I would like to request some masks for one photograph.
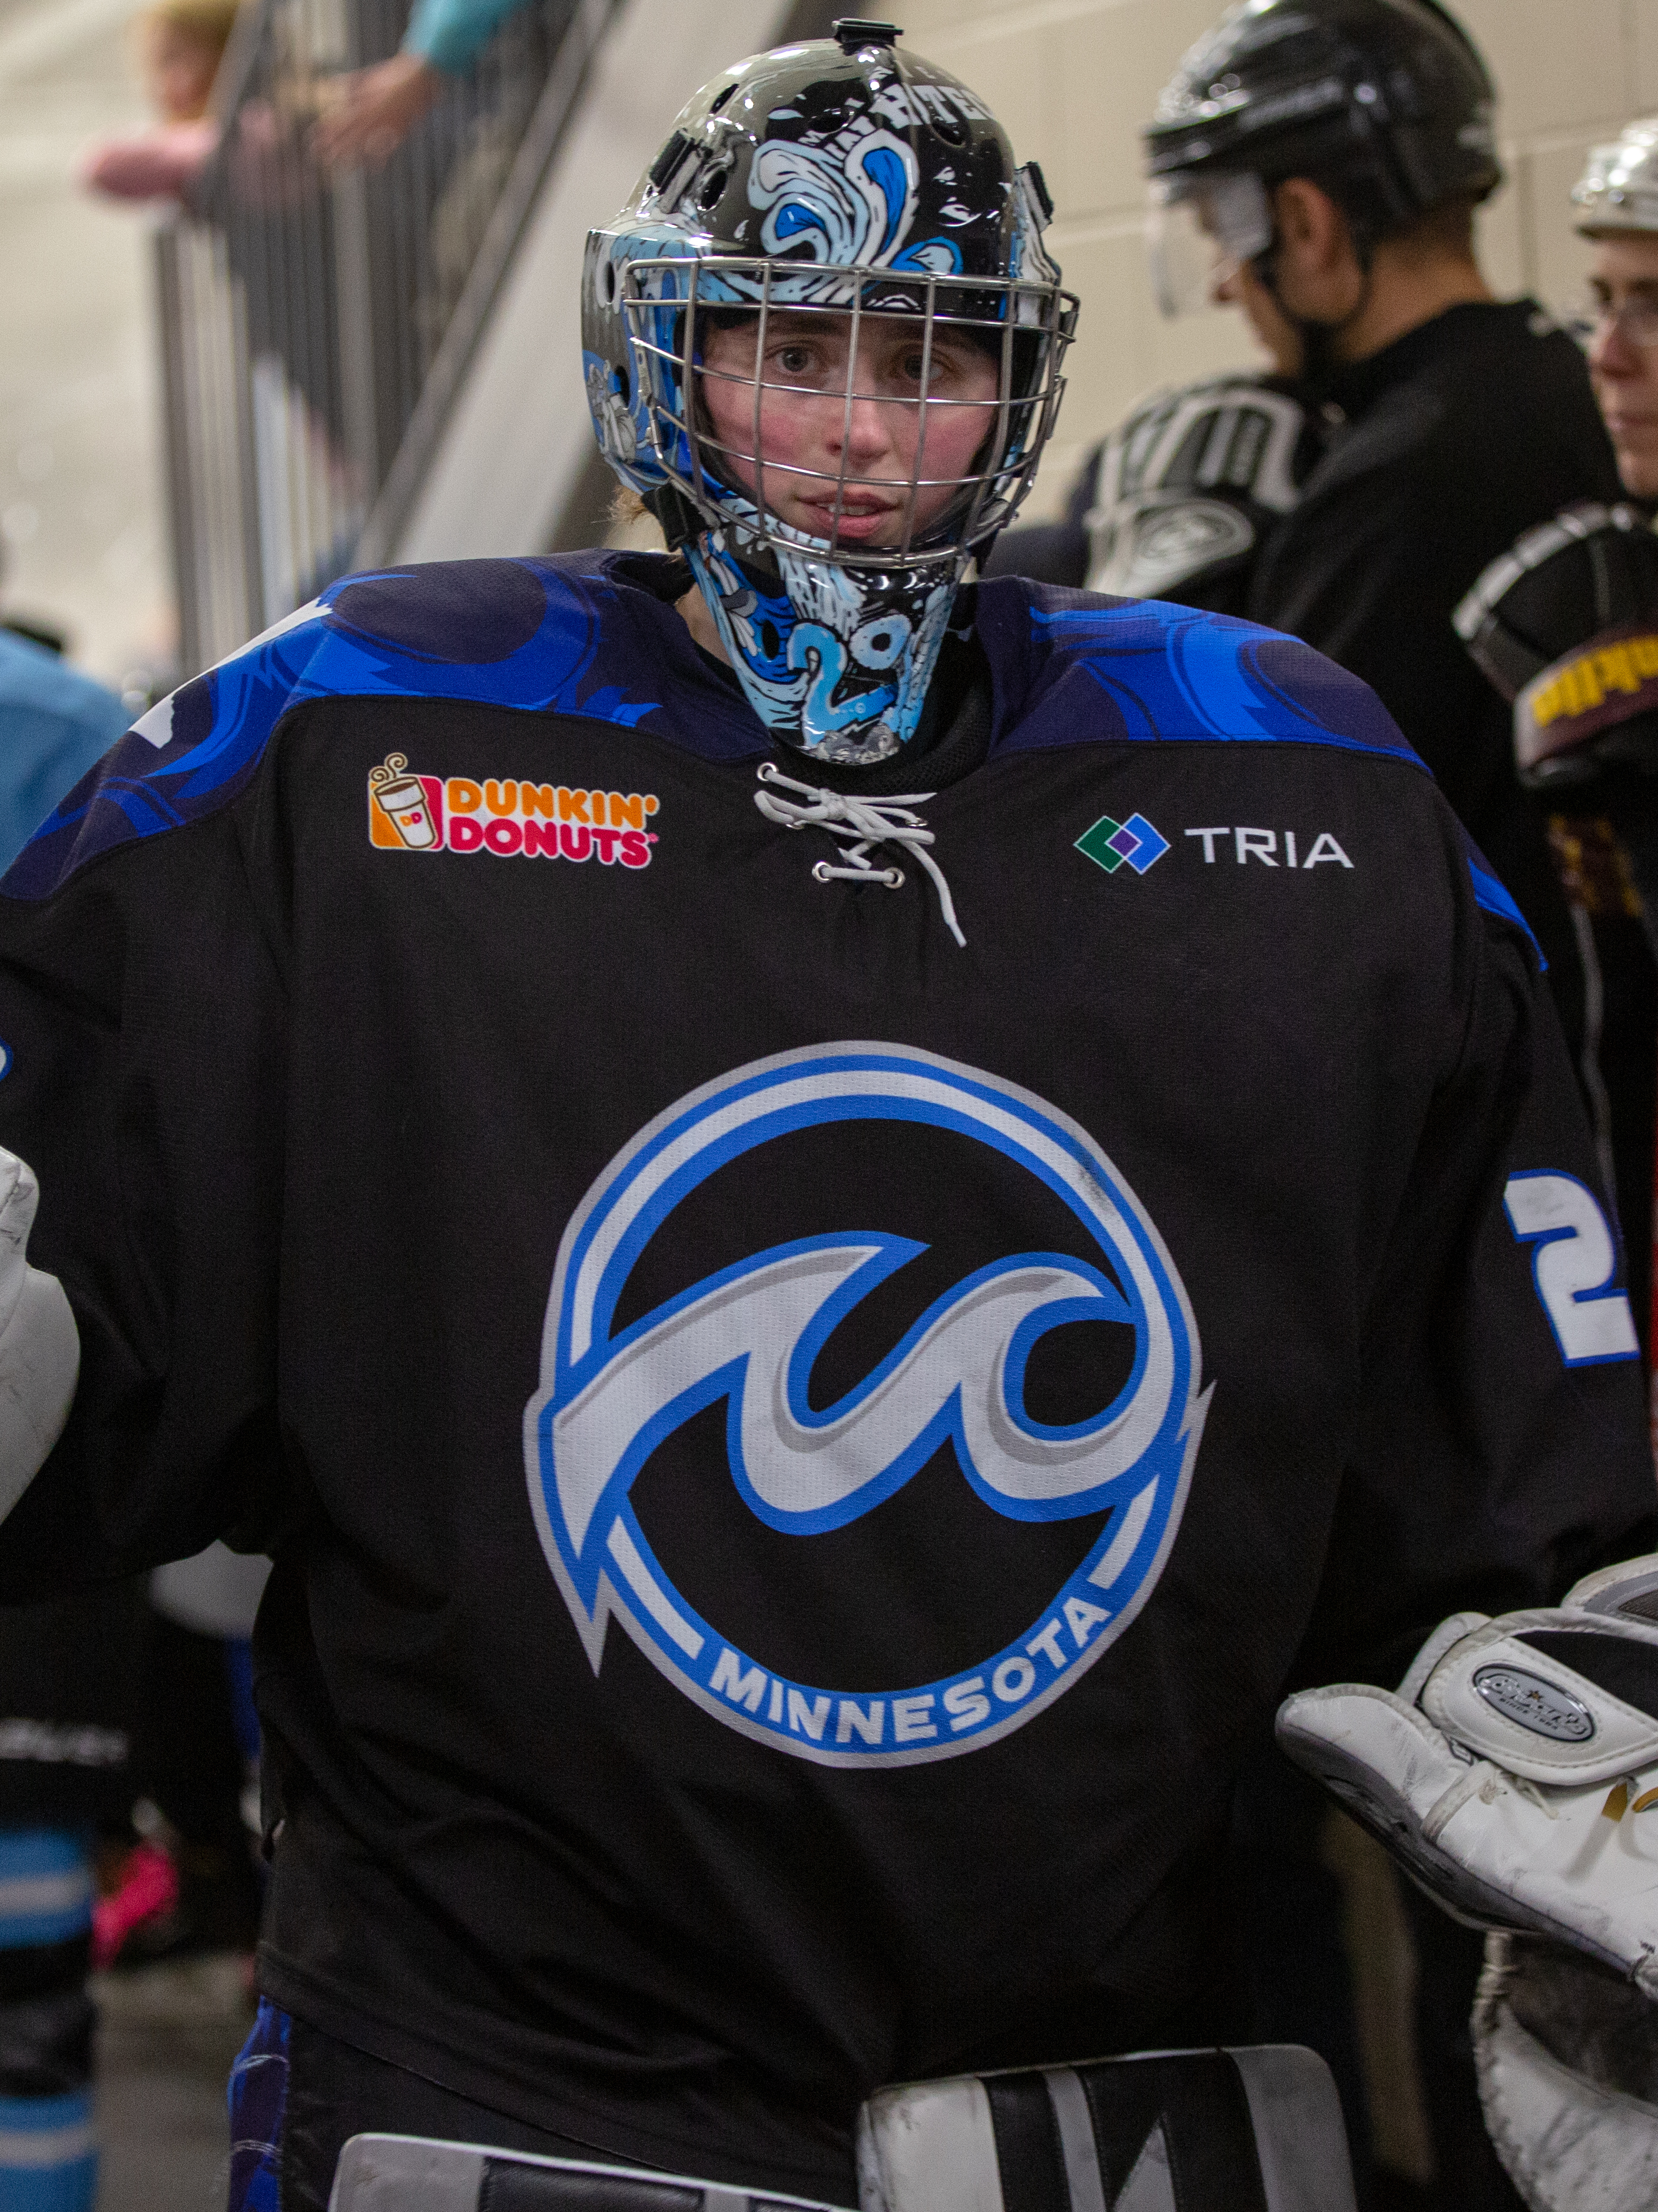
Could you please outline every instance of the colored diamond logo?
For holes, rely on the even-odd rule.
[[[1076,841],[1076,848],[1110,874],[1125,862],[1139,875],[1142,875],[1171,848],[1169,844],[1144,815],[1137,811],[1122,823],[1108,816],[1102,817]]]

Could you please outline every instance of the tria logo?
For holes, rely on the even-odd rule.
[[[1121,823],[1108,815],[1101,817],[1076,841],[1076,848],[1110,874],[1125,863],[1141,877],[1171,848],[1169,843],[1143,814],[1136,811]]]
[[[404,852],[489,853],[498,857],[541,857],[642,869],[649,865],[657,836],[645,823],[659,811],[655,794],[582,789],[513,779],[484,781],[410,773],[405,756],[394,752],[367,775],[369,842],[379,849]]]

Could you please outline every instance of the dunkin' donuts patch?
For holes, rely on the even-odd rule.
[[[406,853],[487,853],[498,857],[547,858],[642,869],[649,864],[658,835],[647,826],[660,805],[656,794],[582,789],[513,779],[477,781],[410,772],[405,756],[394,752],[367,775],[368,842],[378,849]]]

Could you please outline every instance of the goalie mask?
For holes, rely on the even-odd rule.
[[[1049,208],[1038,171],[1016,167],[1006,136],[977,97],[944,71],[896,48],[896,27],[847,19],[830,40],[782,47],[733,66],[695,94],[622,213],[588,239],[583,283],[584,366],[595,428],[608,463],[657,514],[671,547],[683,547],[749,702],[774,735],[822,761],[870,764],[895,752],[915,731],[958,586],[974,556],[1011,518],[1028,489],[1063,390],[1059,370],[1076,311],[1040,240]]]

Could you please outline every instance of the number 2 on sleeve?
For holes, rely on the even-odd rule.
[[[1568,1367],[1638,1358],[1638,1341],[1627,1295],[1612,1285],[1617,1254],[1603,1210],[1591,1191],[1574,1176],[1558,1173],[1536,1172],[1512,1176],[1505,1188],[1504,1206],[1515,1239],[1533,1245],[1534,1285]]]

